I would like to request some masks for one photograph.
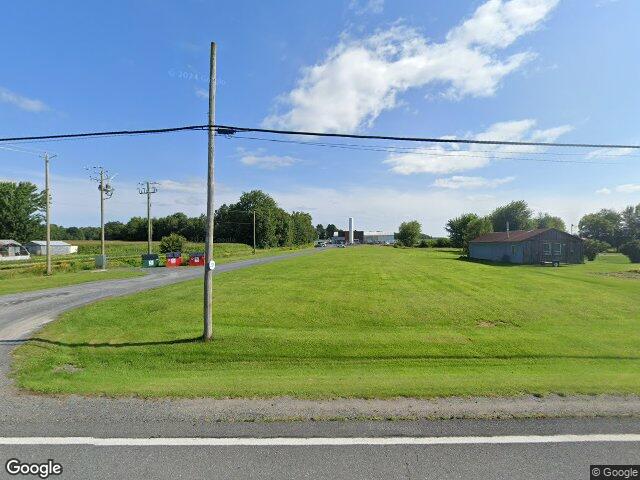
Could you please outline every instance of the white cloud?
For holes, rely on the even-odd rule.
[[[196,88],[194,91],[195,94],[198,98],[207,99],[209,98],[209,91],[203,88]]]
[[[623,184],[613,187],[613,189],[606,187],[596,190],[597,194],[605,195],[609,195],[613,193],[613,191],[624,194],[635,193],[640,192],[640,184],[634,184],[628,183],[630,184]]]
[[[245,151],[241,149],[237,149],[240,155],[240,162],[249,166],[255,166],[264,169],[273,169],[291,166],[299,161],[298,159],[288,156],[268,155],[261,149],[254,152]]]
[[[49,107],[43,102],[39,100],[26,97],[18,94],[0,86],[0,102],[11,104],[23,110],[36,113],[49,110]]]
[[[589,159],[595,158],[610,157],[618,157],[627,156],[632,154],[638,151],[637,149],[629,148],[620,148],[616,149],[612,148],[605,148],[603,149],[599,149],[593,150],[587,153],[585,157]]]
[[[516,178],[512,176],[508,177],[491,179],[483,177],[461,176],[454,176],[446,178],[439,178],[432,184],[437,187],[449,189],[468,189],[493,188],[513,181]]]
[[[350,0],[349,8],[359,15],[368,14],[379,14],[383,12],[384,6],[384,0]]]
[[[407,175],[421,173],[431,173],[440,174],[457,172],[481,168],[488,165],[492,159],[496,159],[512,157],[541,150],[541,147],[507,145],[503,146],[483,145],[470,145],[463,148],[458,144],[440,144],[434,147],[417,149],[406,153],[391,153],[383,163],[391,165],[391,171],[400,174]],[[571,130],[571,126],[565,125],[542,130],[535,129],[536,121],[532,119],[495,123],[483,132],[476,134],[469,134],[465,138],[480,140],[515,141],[553,141],[563,134]]]
[[[190,180],[182,182],[166,179],[168,180],[159,180],[159,189],[163,191],[175,192],[190,193],[198,193],[205,194],[207,186],[205,180],[197,179]]]
[[[616,192],[625,193],[633,193],[640,192],[640,184],[622,184],[624,185],[619,185],[615,188]]]
[[[295,88],[279,99],[287,111],[266,118],[262,124],[271,127],[328,132],[352,132],[369,125],[384,111],[397,107],[399,94],[409,89],[432,85],[443,88],[442,94],[452,98],[492,96],[503,78],[534,57],[531,52],[519,52],[500,59],[496,52],[510,45],[521,36],[537,28],[559,0],[489,0],[477,9],[472,17],[448,33],[443,43],[431,43],[417,30],[398,24],[364,39],[343,39],[330,51],[322,62],[304,69]]]

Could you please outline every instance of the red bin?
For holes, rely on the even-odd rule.
[[[182,257],[181,252],[168,252],[166,255],[166,267],[178,267],[182,265]]]
[[[205,254],[203,253],[191,253],[189,259],[189,266],[204,266],[205,264]]]

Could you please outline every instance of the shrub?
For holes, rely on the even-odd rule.
[[[585,257],[590,261],[594,261],[598,254],[606,251],[611,247],[608,243],[599,240],[589,239],[585,239],[583,242],[583,252]]]
[[[620,249],[621,253],[622,253],[628,257],[632,263],[640,263],[640,240],[634,240],[629,242],[622,245]]]
[[[446,237],[440,237],[435,240],[434,245],[437,248],[448,248],[452,246],[452,243],[450,239]]]
[[[418,243],[417,247],[420,248],[428,248],[431,246],[429,241],[427,239],[423,239]]]
[[[182,252],[187,239],[181,235],[174,233],[167,236],[162,237],[160,244],[160,253],[175,252]]]

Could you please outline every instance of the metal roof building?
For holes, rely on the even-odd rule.
[[[29,252],[18,242],[14,240],[8,239],[0,240],[0,261],[4,261],[25,260],[30,258]]]
[[[51,241],[50,243],[52,255],[64,255],[68,254],[77,253],[78,247],[63,241]],[[47,251],[46,245],[46,241],[30,241],[25,245],[27,250],[34,255],[46,255]]]
[[[469,242],[469,257],[474,259],[508,263],[525,264],[542,264],[549,263],[554,264],[567,263],[571,264],[583,263],[583,241],[578,237],[553,228],[522,230],[507,232],[494,232],[485,234]]]

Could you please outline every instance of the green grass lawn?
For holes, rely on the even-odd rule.
[[[67,313],[15,351],[13,374],[21,387],[41,392],[119,395],[200,397],[264,397],[286,395],[309,398],[477,395],[640,393],[640,281],[637,273],[625,273],[635,268],[621,255],[603,255],[594,263],[557,268],[530,266],[496,266],[458,260],[455,252],[358,246],[217,275],[215,283],[214,342],[197,341],[202,329],[202,281],[193,281],[127,297],[105,301]]]
[[[120,268],[112,270],[104,271],[87,270],[75,272],[61,272],[51,276],[35,276],[31,275],[19,276],[15,276],[7,278],[0,278],[0,295],[39,290],[49,288],[61,287],[71,285],[88,282],[128,278],[143,275],[144,273],[137,270]]]

